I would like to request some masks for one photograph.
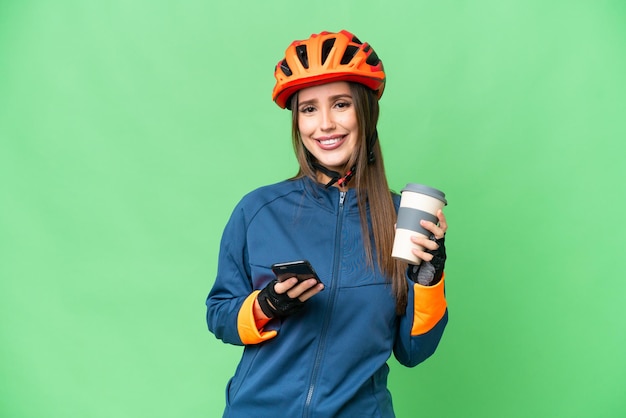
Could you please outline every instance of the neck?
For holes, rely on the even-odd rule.
[[[316,177],[318,182],[325,184],[327,188],[334,186],[340,189],[345,190],[349,188],[349,184],[355,172],[356,166],[351,167],[351,168],[343,173],[343,174],[329,169],[319,164],[314,164],[316,171]]]

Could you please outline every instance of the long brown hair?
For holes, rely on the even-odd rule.
[[[394,227],[397,216],[385,172],[381,148],[377,136],[377,125],[379,114],[378,100],[373,91],[358,83],[349,82],[359,128],[359,138],[354,154],[347,163],[344,171],[351,167],[356,166],[355,174],[352,180],[357,192],[363,240],[369,266],[374,266],[374,252],[376,256],[376,261],[383,274],[391,281],[393,294],[396,300],[396,311],[399,316],[406,310],[408,289],[405,274],[407,264],[391,257],[394,235]],[[317,181],[316,173],[309,160],[314,158],[303,145],[298,126],[298,93],[291,98],[292,120],[292,139],[295,152],[300,168],[294,179],[306,176]],[[370,236],[370,228],[367,220],[368,206],[369,210],[373,242],[365,238]],[[371,139],[375,139],[374,144],[367,146]],[[370,162],[370,151],[374,154]]]

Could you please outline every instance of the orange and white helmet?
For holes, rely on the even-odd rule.
[[[311,35],[310,39],[293,41],[287,49],[284,57],[275,67],[276,84],[273,90],[272,97],[279,107],[284,108],[289,107],[289,101],[292,95],[301,89],[334,81],[351,81],[363,84],[373,90],[380,100],[385,86],[385,75],[382,62],[369,44],[362,43],[355,35],[345,30],[336,33],[326,32]]]

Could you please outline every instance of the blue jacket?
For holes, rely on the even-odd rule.
[[[448,320],[443,281],[429,288],[409,281],[409,302],[405,314],[398,317],[389,281],[375,268],[368,267],[363,247],[359,213],[354,188],[343,193],[334,187],[327,189],[306,177],[260,188],[245,196],[234,210],[222,237],[216,281],[207,299],[207,321],[210,331],[226,343],[246,346],[241,360],[227,387],[225,417],[245,418],[284,417],[394,417],[391,396],[387,389],[388,359],[392,353],[401,364],[412,367],[428,358],[436,349]],[[265,324],[256,324],[251,310],[258,291],[274,278],[270,266],[274,263],[308,258],[325,285],[325,289],[306,302],[303,310],[282,320],[273,320]],[[394,200],[398,205],[399,197],[394,194]]]

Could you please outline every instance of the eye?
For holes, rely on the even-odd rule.
[[[315,109],[313,106],[309,105],[303,105],[299,110],[300,113],[310,113],[314,111]]]
[[[335,107],[339,108],[340,109],[344,109],[349,108],[352,104],[350,101],[342,100],[335,103]]]

